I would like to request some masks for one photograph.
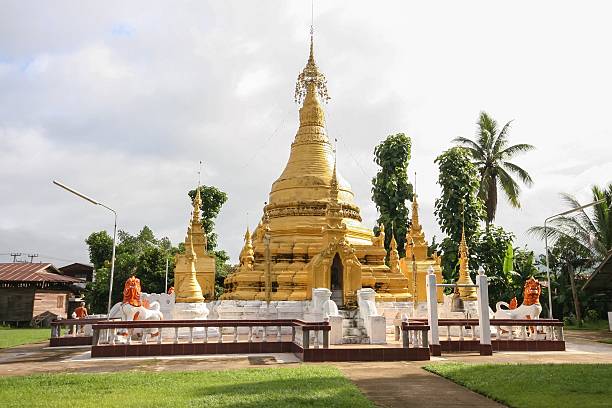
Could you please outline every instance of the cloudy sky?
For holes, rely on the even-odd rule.
[[[191,206],[185,193],[197,183],[198,161],[205,162],[201,182],[224,189],[230,196],[218,219],[219,242],[236,260],[246,225],[256,225],[271,185],[284,168],[297,125],[297,107],[293,101],[294,79],[306,63],[311,1],[135,1],[63,2],[0,0],[0,262],[9,260],[8,252],[40,253],[39,260],[61,264],[89,260],[84,240],[91,231],[112,228],[112,215],[51,185],[56,178],[117,209],[120,228],[136,233],[144,224],[176,243],[183,239]],[[532,143],[538,149],[515,160],[533,175],[535,186],[522,192],[523,209],[512,209],[503,201],[498,209],[498,224],[517,234],[517,244],[542,249],[542,244],[525,234],[526,229],[563,208],[557,193],[569,192],[587,201],[591,185],[612,182],[612,106],[610,2],[498,1],[479,2],[315,1],[316,60],[327,77],[331,99],[327,107],[328,132],[338,139],[338,166],[355,191],[366,226],[373,226],[377,212],[370,199],[370,180],[377,170],[371,159],[374,146],[391,133],[406,132],[414,141],[409,173],[418,172],[421,217],[428,238],[440,234],[433,216],[433,203],[438,193],[435,159],[457,135],[472,137],[478,112],[485,109],[500,122],[515,119],[510,141]]]

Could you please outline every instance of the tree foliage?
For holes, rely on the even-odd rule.
[[[85,241],[89,248],[90,261],[96,270],[104,267],[106,261],[111,260],[112,254],[113,238],[105,231],[91,233]]]
[[[143,291],[150,293],[163,293],[165,288],[165,277],[166,257],[169,259],[168,285],[172,286],[175,261],[174,256],[178,251],[167,238],[156,239],[151,229],[146,226],[136,235],[132,235],[124,231],[119,231],[116,252],[112,302],[114,304],[122,299],[123,286],[126,280],[132,275],[136,275],[141,281]],[[105,313],[107,309],[112,250],[112,238],[110,242],[110,252],[106,231],[93,232],[86,240],[90,254],[90,259],[96,270],[96,280],[86,286],[85,299],[94,313]]]
[[[214,222],[222,207],[224,205],[228,198],[226,193],[213,186],[204,186],[200,186],[200,193],[202,201],[201,214],[203,228],[207,236],[208,250],[213,252],[217,246],[217,235],[214,230],[215,222]],[[190,190],[188,194],[192,201],[195,199],[196,194],[196,190]]]
[[[372,198],[379,212],[378,225],[382,224],[385,228],[385,248],[389,251],[392,232],[396,239],[400,256],[405,256],[405,237],[410,224],[409,215],[409,210],[406,204],[407,200],[412,200],[413,194],[413,186],[408,182],[407,172],[411,154],[411,139],[402,133],[389,136],[374,149],[375,163],[381,168],[372,180]],[[378,226],[375,229],[375,234],[379,234]]]
[[[543,239],[547,237],[552,245],[552,250],[549,251],[549,261],[552,273],[556,276],[555,301],[567,312],[566,294],[571,294],[573,313],[580,324],[582,320],[583,308],[586,303],[595,308],[600,308],[598,298],[589,296],[581,291],[583,280],[584,271],[600,263],[612,248],[612,183],[604,188],[594,185],[591,190],[593,201],[604,201],[591,207],[553,219],[546,229],[542,226],[535,226],[530,228],[529,232]],[[562,198],[569,210],[583,206],[576,198],[569,194],[562,194]]]
[[[478,266],[483,268],[488,278],[489,284],[489,297],[492,302],[503,300],[508,301],[515,296],[515,287],[516,281],[510,271],[504,271],[504,259],[508,245],[511,245],[514,239],[513,234],[505,231],[502,227],[498,227],[491,225],[489,229],[480,230],[476,237],[474,244],[471,251],[474,255],[475,262]],[[518,285],[522,285],[519,281]]]
[[[547,236],[552,244],[561,238],[566,237],[575,240],[575,244],[590,254],[590,258],[594,261],[601,261],[612,248],[612,182],[605,189],[598,186],[592,186],[592,202],[603,200],[605,201],[590,208],[582,209],[577,212],[553,219],[545,230],[543,226],[537,226],[530,228],[529,232],[543,239]],[[583,206],[574,196],[565,193],[561,195],[568,209],[577,208]]]
[[[481,112],[477,124],[476,141],[463,137],[459,137],[453,140],[461,145],[469,153],[480,174],[480,185],[479,196],[484,200],[486,211],[486,222],[487,226],[494,221],[497,208],[498,196],[498,184],[500,184],[503,192],[512,206],[519,208],[520,204],[519,200],[520,188],[513,175],[526,185],[531,186],[533,182],[531,176],[523,169],[510,161],[516,154],[534,149],[533,145],[525,144],[509,145],[508,137],[511,121],[506,123],[500,131],[497,122],[485,112]]]
[[[479,185],[479,178],[477,169],[471,162],[466,151],[459,148],[454,147],[441,154],[434,162],[438,164],[439,170],[438,183],[441,187],[441,196],[435,202],[435,208],[434,212],[441,230],[448,236],[442,240],[440,247],[442,251],[442,267],[444,276],[447,281],[453,281],[457,279],[458,248],[463,226],[465,226],[466,239],[469,247],[473,247],[475,237],[478,230],[480,221],[484,215],[482,200],[478,197]]]

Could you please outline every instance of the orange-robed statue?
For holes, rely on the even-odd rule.
[[[126,304],[126,303],[136,307],[142,306],[141,299],[141,295],[142,291],[141,288],[140,279],[139,279],[132,275],[125,283],[123,294],[123,303]]]

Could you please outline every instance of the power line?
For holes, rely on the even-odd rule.
[[[246,161],[244,165],[240,168],[241,170],[247,168],[253,161],[264,149],[268,144],[276,135],[286,122],[288,115],[289,109],[284,111],[282,117],[283,117],[280,123],[270,135],[266,139],[253,154],[250,159]]]

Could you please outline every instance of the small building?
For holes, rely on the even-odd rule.
[[[589,277],[583,286],[582,290],[593,295],[602,295],[607,307],[608,312],[612,312],[612,252],[611,250],[603,261]]]
[[[92,265],[90,265],[79,263],[74,263],[59,268],[59,270],[64,276],[69,276],[83,280],[85,282],[92,282],[94,277],[94,269]]]
[[[85,282],[80,279],[64,275],[50,263],[0,263],[0,322],[18,325],[39,324],[43,321],[55,317],[67,318],[70,297],[81,290],[74,285]]]

